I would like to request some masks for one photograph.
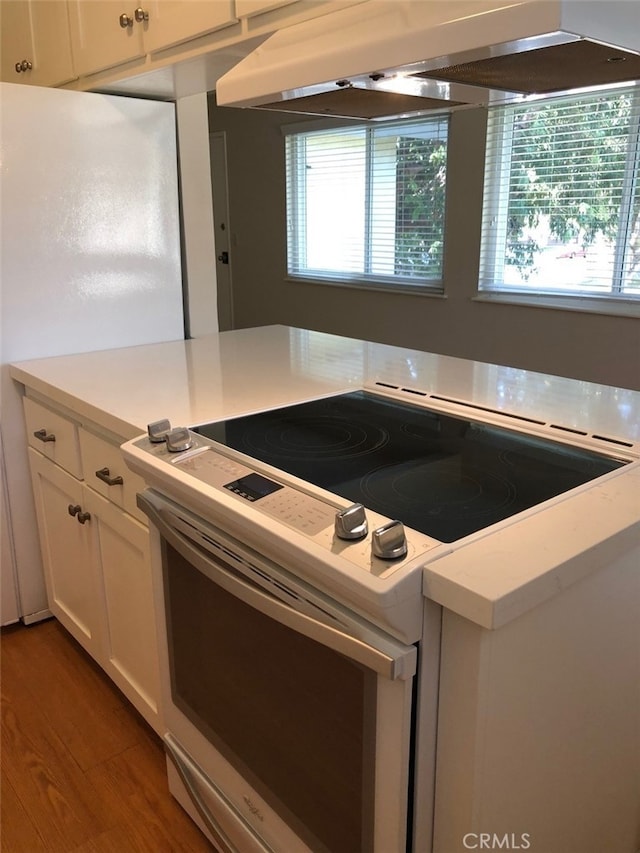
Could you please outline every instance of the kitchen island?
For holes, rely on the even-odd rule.
[[[422,589],[427,601],[429,694],[420,696],[420,715],[436,721],[418,733],[418,749],[436,757],[417,762],[415,837],[442,853],[478,847],[481,833],[509,835],[511,846],[545,853],[634,852],[638,846],[639,693],[640,655],[637,628],[640,605],[640,582],[637,570],[640,541],[640,395],[634,392],[303,330],[277,326],[228,332],[193,340],[37,360],[12,366],[11,377],[25,388],[27,404],[67,420],[80,434],[79,462],[62,464],[52,457],[58,444],[29,436],[40,483],[51,483],[61,467],[83,486],[77,516],[87,511],[112,531],[120,524],[109,515],[114,503],[135,532],[139,575],[135,611],[147,613],[144,632],[153,634],[155,619],[148,596],[144,519],[136,515],[135,498],[92,478],[98,454],[144,432],[148,423],[167,417],[174,426],[199,424],[364,388],[414,400],[452,414],[468,413],[492,423],[620,455],[628,465],[559,499],[543,511],[533,509],[498,524],[490,536],[481,530],[454,546],[444,543],[430,550],[424,562]],[[141,683],[157,662],[148,640],[145,655],[130,654],[138,640],[128,634],[128,613],[118,610],[127,576],[109,575],[119,544],[98,560],[92,587],[104,601],[80,617],[62,602],[61,621],[84,643],[159,732],[164,730],[154,679]],[[41,538],[51,534],[39,516]],[[83,523],[72,528],[82,538],[86,533]],[[107,476],[116,475],[114,459]],[[96,506],[98,488],[104,501]]]
[[[605,436],[640,454],[640,396],[638,392],[444,356],[282,326],[273,326],[222,333],[196,339],[28,361],[11,367],[12,377],[36,396],[40,395],[125,440],[145,432],[149,423],[166,417],[174,425],[193,425],[287,405],[362,387],[390,387],[424,392],[441,404],[472,401],[481,412],[520,416],[531,422],[532,429],[553,425],[559,438],[572,434]],[[497,569],[464,571],[464,551],[458,552],[461,558],[434,565],[427,573],[428,596],[488,629],[503,624],[558,591],[563,582],[544,571],[537,549],[526,547],[527,563],[507,578]],[[634,464],[592,502],[593,495],[582,496],[580,514],[585,523],[578,535],[601,537],[601,524],[610,533],[638,523],[639,472]],[[598,506],[603,502],[616,502],[616,512],[603,515]],[[558,536],[535,529],[530,535],[557,542]],[[568,519],[560,518],[558,529],[567,530]],[[505,532],[504,551],[514,546]],[[579,579],[579,571],[569,576],[568,583]]]

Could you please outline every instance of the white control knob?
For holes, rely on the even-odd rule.
[[[149,440],[153,443],[161,443],[165,441],[166,434],[171,431],[171,425],[169,420],[164,419],[152,423],[148,425],[147,429]]]
[[[364,508],[361,504],[356,503],[347,508],[337,512],[335,518],[335,535],[339,538],[345,540],[356,540],[364,538],[367,534],[368,530],[368,526]]]
[[[170,430],[165,436],[166,447],[169,452],[181,452],[187,450],[193,446],[193,440],[188,429],[184,427],[179,427]]]
[[[372,538],[372,551],[373,555],[381,559],[390,560],[398,559],[407,555],[407,542],[403,524],[399,521],[391,521],[381,527],[373,531]]]

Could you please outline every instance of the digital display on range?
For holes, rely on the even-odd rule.
[[[273,493],[284,487],[256,473],[252,473],[232,482],[224,485],[225,488],[242,497],[250,501],[256,501]]]

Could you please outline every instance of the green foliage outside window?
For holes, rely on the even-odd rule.
[[[613,245],[619,239],[620,219],[625,174],[637,174],[638,166],[630,162],[634,117],[633,92],[593,97],[576,107],[576,101],[529,105],[513,110],[511,166],[505,262],[518,268],[523,280],[527,280],[534,270],[538,254],[543,248],[531,234],[545,219],[551,238],[563,244],[573,243],[584,254],[599,235]],[[636,186],[632,206],[627,241],[626,281],[640,285],[640,197]]]
[[[399,137],[397,145],[397,174],[395,264],[396,275],[426,277],[435,269],[441,270],[444,235],[444,224],[447,150],[445,144],[439,140]]]

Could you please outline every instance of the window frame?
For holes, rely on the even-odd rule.
[[[633,94],[621,199],[610,291],[597,292],[572,289],[569,284],[564,290],[554,287],[505,284],[501,282],[506,264],[501,247],[505,241],[510,197],[508,186],[511,169],[511,154],[513,143],[513,124],[518,110],[527,107],[543,106],[554,101],[569,100],[568,96],[537,98],[533,101],[490,107],[485,146],[485,168],[478,285],[474,301],[498,302],[564,310],[573,310],[620,316],[640,317],[640,290],[637,295],[623,292],[624,255],[633,223],[634,194],[640,193],[640,85],[625,85],[572,95],[575,100],[626,91]],[[487,217],[494,221],[495,226],[491,231],[485,224]],[[492,133],[495,141],[490,148]]]
[[[446,255],[446,241],[448,190],[445,182],[442,212],[443,231],[440,275],[429,279],[397,275],[386,276],[382,274],[370,272],[372,264],[371,220],[372,172],[375,145],[371,142],[374,132],[383,127],[437,123],[446,125],[444,139],[448,154],[450,131],[450,110],[443,109],[424,115],[386,121],[355,122],[350,120],[322,119],[301,123],[288,124],[281,127],[285,150],[286,260],[286,280],[297,283],[310,282],[323,285],[444,298]],[[290,166],[288,146],[297,147],[305,142],[305,135],[350,129],[365,130],[367,142],[364,228],[365,232],[364,273],[334,272],[313,268],[291,270],[290,245],[295,242],[295,253],[298,258],[303,254],[300,247],[305,229],[301,221],[304,217],[307,203],[305,181],[301,179],[305,167],[303,156],[295,156],[295,167]],[[290,176],[295,185],[292,189],[289,184]]]

